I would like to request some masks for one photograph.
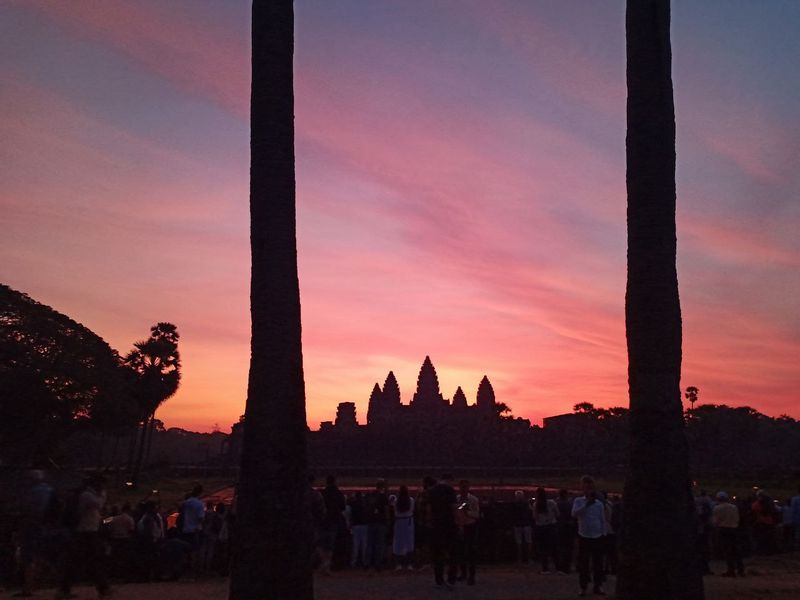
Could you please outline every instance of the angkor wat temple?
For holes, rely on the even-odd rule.
[[[624,460],[626,416],[620,409],[605,416],[605,411],[585,410],[544,418],[543,426],[531,425],[530,420],[511,416],[507,407],[497,400],[489,379],[485,376],[480,382],[475,403],[470,404],[461,387],[457,388],[450,401],[442,395],[436,370],[427,356],[420,370],[414,395],[408,404],[402,404],[399,383],[391,371],[382,386],[375,384],[369,397],[365,423],[359,425],[355,402],[342,402],[337,407],[335,421],[322,422],[319,430],[309,430],[309,456],[311,467],[338,473],[337,467],[463,467],[589,467],[597,465],[615,465]],[[233,425],[227,461],[234,465],[238,459],[244,421]]]
[[[468,421],[479,421],[498,417],[493,387],[486,376],[480,381],[475,404],[469,405],[462,388],[458,387],[451,402],[441,395],[437,373],[430,359],[426,356],[419,373],[416,391],[409,405],[402,404],[399,385],[393,371],[388,373],[383,388],[376,382],[369,398],[366,428],[379,430],[392,429],[409,425],[417,427],[456,422],[463,425]],[[356,405],[352,401],[338,404],[335,422],[322,422],[320,430],[327,431],[334,429],[350,431],[358,425],[356,415]]]
[[[505,459],[506,447],[515,437],[529,435],[531,428],[529,420],[503,418],[490,381],[486,376],[480,382],[475,403],[471,405],[460,386],[449,401],[442,395],[437,374],[430,358],[426,357],[420,369],[415,393],[409,404],[402,404],[399,384],[393,372],[389,372],[382,388],[377,382],[369,398],[365,425],[358,423],[355,402],[343,402],[338,405],[335,421],[322,423],[319,431],[310,431],[310,448],[312,462],[319,465],[379,464],[392,465],[494,464]]]

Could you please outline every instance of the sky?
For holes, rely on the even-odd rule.
[[[312,428],[334,417],[337,402],[354,401],[363,423],[372,386],[394,370],[405,403],[412,397],[420,364],[430,354],[448,399],[460,384],[472,403],[483,374],[493,383],[498,399],[534,423],[586,401],[603,407],[627,404],[624,298],[626,259],[624,2],[620,0],[480,0],[296,0],[295,68],[298,241],[308,421]],[[181,335],[182,385],[157,414],[168,426],[226,430],[244,411],[249,353],[249,3],[240,1],[8,0],[0,5],[0,280],[84,324],[124,354],[159,321],[175,322]],[[800,416],[800,168],[799,1],[674,0],[672,31],[677,128],[678,266],[684,325],[683,386],[698,386],[701,402],[752,406],[768,414]]]

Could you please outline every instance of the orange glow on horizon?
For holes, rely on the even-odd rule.
[[[607,9],[557,3],[550,8],[509,2],[424,5],[430,19],[420,25],[415,6],[366,3],[356,12],[346,3],[306,2],[296,6],[296,118],[298,239],[308,424],[334,419],[337,403],[353,400],[363,424],[371,387],[395,371],[405,404],[410,400],[424,355],[431,355],[446,399],[461,385],[472,403],[481,377],[489,376],[499,400],[535,423],[585,401],[602,407],[627,405],[624,293],[626,272],[624,131],[625,107],[622,1]],[[4,217],[3,282],[80,321],[124,353],[159,320],[177,324],[184,368],[181,389],[156,415],[169,426],[224,431],[244,412],[249,354],[248,137],[249,20],[246,2],[217,7],[184,3],[28,3],[5,6],[0,35],[4,149],[0,196]],[[678,124],[678,262],[684,323],[683,384],[700,387],[700,403],[748,404],[767,414],[798,416],[800,263],[797,158],[800,109],[786,88],[787,69],[754,55],[723,30],[710,37],[700,25],[724,22],[710,7],[687,5],[674,10],[675,83]],[[748,30],[754,47],[774,57],[794,56],[795,37]],[[772,15],[774,27],[793,20]]]

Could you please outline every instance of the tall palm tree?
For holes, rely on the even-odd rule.
[[[134,343],[134,349],[125,357],[124,362],[132,371],[135,376],[133,383],[133,393],[140,410],[141,433],[138,439],[138,450],[131,468],[131,481],[136,487],[146,451],[149,456],[149,448],[155,427],[155,411],[177,391],[181,376],[180,354],[178,350],[179,335],[174,324],[164,321],[152,326],[149,339]]]
[[[301,321],[296,246],[293,87],[294,14],[292,0],[254,0],[252,6],[251,164],[250,187],[252,273],[251,278],[251,358],[237,501],[237,523],[230,591],[230,600],[300,600],[313,598],[311,563],[312,527],[307,471],[307,430],[301,344]]]
[[[693,507],[680,387],[682,327],[676,265],[675,121],[671,73],[670,0],[628,0],[626,12],[627,64],[627,119],[628,273],[626,296],[626,328],[629,362],[630,428],[630,451],[624,498],[621,562],[616,596],[622,600],[703,599],[702,579],[694,546]]]

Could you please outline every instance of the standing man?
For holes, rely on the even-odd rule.
[[[797,495],[793,496],[790,502],[791,512],[791,519],[794,532],[794,546],[795,550],[800,550],[800,488],[799,486]]]
[[[386,492],[386,483],[384,479],[377,479],[375,490],[368,495],[366,501],[367,531],[367,566],[371,566],[378,570],[382,567],[385,559],[389,517],[389,501]]]
[[[699,558],[703,575],[712,575],[709,564],[711,550],[711,519],[714,503],[708,494],[705,490],[701,490],[699,496],[695,498],[695,507],[697,515],[697,541]]]
[[[431,518],[430,540],[436,585],[442,588],[447,588],[455,584],[457,569],[457,550],[456,546],[458,513],[457,495],[452,485],[452,476],[445,473],[440,481],[429,489],[428,494]],[[444,577],[444,565],[446,556],[448,561],[448,574],[446,583]]]
[[[470,493],[470,485],[468,480],[461,480],[459,484],[459,492],[457,500],[459,521],[460,545],[460,580],[466,579],[467,585],[474,585],[476,572],[476,555],[478,520],[480,516],[480,507],[478,498]]]
[[[189,497],[182,504],[182,508],[181,513],[183,517],[181,525],[181,538],[191,546],[191,552],[190,559],[191,567],[195,576],[199,575],[200,567],[200,548],[202,540],[203,525],[205,518],[205,506],[203,502],[200,498],[203,492],[203,487],[199,484],[194,486]]]
[[[415,504],[416,520],[416,538],[417,552],[416,556],[418,564],[421,567],[431,561],[430,535],[431,523],[430,504],[428,496],[430,488],[436,484],[436,480],[430,476],[425,476],[422,481],[422,487],[418,494]]]
[[[320,529],[319,547],[321,559],[320,572],[325,575],[331,575],[331,565],[339,531],[342,527],[343,515],[346,505],[346,499],[336,483],[334,475],[328,475],[326,479],[326,485],[322,492],[323,499],[325,504],[325,516]]]
[[[593,590],[596,595],[605,595],[602,585],[604,581],[603,548],[603,539],[606,534],[606,507],[597,494],[594,481],[590,476],[584,476],[581,480],[584,495],[575,499],[573,503],[572,514],[577,520],[578,530],[578,563],[580,595],[585,597],[588,584],[591,578],[593,585]],[[591,577],[590,574],[590,561],[591,563]]]
[[[511,508],[512,512],[512,523],[518,563],[532,563],[533,547],[532,531],[533,523],[533,516],[530,501],[526,498],[523,490],[517,490],[514,495],[515,497],[514,503]]]
[[[722,552],[726,560],[727,568],[722,577],[743,577],[745,573],[738,542],[738,530],[740,519],[738,508],[731,502],[727,493],[720,491],[716,496],[718,503],[713,509],[711,519],[714,525],[718,530],[718,537]]]
[[[350,526],[352,535],[352,550],[350,564],[351,567],[355,567],[360,564],[363,568],[369,565],[369,559],[367,553],[367,544],[368,526],[366,523],[366,510],[363,495],[361,491],[356,491],[353,497],[349,499],[348,504],[350,510],[349,515]]]
[[[192,545],[195,549],[199,548],[201,534],[205,517],[205,507],[200,497],[202,495],[203,489],[201,485],[196,485],[192,490],[189,497],[183,502],[181,511],[183,516],[181,532],[183,539]]]
[[[45,481],[44,472],[37,470],[33,470],[28,474],[32,484],[23,498],[22,515],[17,533],[18,539],[17,555],[22,569],[22,587],[21,592],[15,595],[23,597],[32,596],[37,564],[42,550],[41,545],[46,533],[46,529],[50,524],[48,519],[54,496],[54,489]]]
[[[556,503],[558,509],[557,526],[557,550],[559,562],[556,569],[561,573],[568,574],[571,569],[574,550],[574,542],[576,533],[575,526],[575,520],[572,514],[573,504],[566,489],[560,489],[558,495],[558,499]]]
[[[93,476],[87,482],[83,490],[79,492],[73,506],[66,509],[75,511],[75,521],[73,537],[68,546],[61,583],[56,598],[64,599],[74,597],[71,590],[74,579],[83,565],[87,566],[95,584],[98,594],[102,598],[111,595],[107,579],[107,571],[105,545],[100,536],[100,527],[102,519],[102,510],[106,501],[103,477]]]

